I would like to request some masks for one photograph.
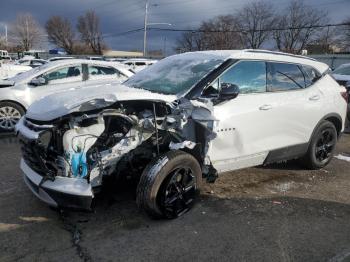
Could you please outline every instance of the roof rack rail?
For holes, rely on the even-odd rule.
[[[299,55],[285,53],[277,51],[264,50],[252,49],[246,49],[242,51],[246,52],[257,53],[274,54],[284,56],[288,56],[293,57],[306,59],[314,61],[318,61],[315,59],[310,57]]]

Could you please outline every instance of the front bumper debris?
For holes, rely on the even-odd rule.
[[[24,180],[27,185],[34,194],[41,200],[51,206],[56,207],[60,207],[81,209],[90,210],[92,201],[94,197],[91,186],[85,179],[76,178],[62,177],[56,176],[54,181],[48,180],[44,180],[43,176],[40,175],[31,169],[22,158],[21,163],[21,169],[24,174]]]

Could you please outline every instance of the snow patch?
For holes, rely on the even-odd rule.
[[[343,160],[349,162],[350,162],[350,156],[347,156],[340,154],[339,154],[334,157],[340,160]]]

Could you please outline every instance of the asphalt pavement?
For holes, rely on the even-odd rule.
[[[195,208],[177,220],[152,220],[136,208],[133,184],[122,185],[109,192],[103,192],[97,199],[94,212],[57,211],[50,208],[36,198],[25,186],[19,166],[20,155],[18,141],[12,136],[0,138],[0,261],[243,261],[350,261],[350,161],[335,159],[324,169],[317,171],[304,170],[295,163],[285,163],[242,170],[224,174],[213,184],[206,184]],[[346,156],[350,153],[350,135],[344,135],[338,146],[337,153]]]

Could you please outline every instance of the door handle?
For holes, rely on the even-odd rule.
[[[318,95],[314,95],[308,98],[310,99],[308,100],[312,101],[316,101],[320,99],[320,96]]]
[[[259,107],[259,110],[266,110],[264,111],[272,109],[272,105],[263,105]]]

